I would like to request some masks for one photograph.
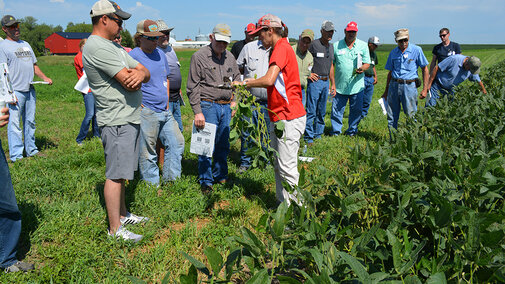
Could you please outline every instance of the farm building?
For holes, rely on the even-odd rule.
[[[49,49],[51,54],[65,55],[76,54],[79,52],[79,43],[81,39],[89,37],[90,33],[70,32],[56,32],[51,35],[44,40],[46,50]]]

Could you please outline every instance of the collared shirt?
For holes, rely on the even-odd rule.
[[[170,74],[168,75],[170,92],[170,101],[172,102],[180,100],[180,91],[181,87],[182,79],[180,68],[180,63],[174,50],[170,45],[165,48],[160,48],[165,54],[167,59],[170,70]]]
[[[311,72],[323,77],[329,76],[332,63],[334,59],[333,44],[328,42],[328,46],[323,45],[320,40],[322,39],[317,39],[313,41],[309,47],[308,51],[312,54],[313,58],[313,62],[314,64]]]
[[[212,50],[210,44],[200,49],[192,55],[188,74],[187,87],[187,93],[192,109],[195,114],[202,113],[200,105],[201,99],[218,100],[231,100],[233,91],[234,90],[222,88],[225,83],[224,78],[231,79],[231,81],[235,81],[239,79],[240,73],[234,57],[230,52],[224,51],[220,59],[215,54]]]
[[[310,75],[313,65],[313,57],[311,53],[307,51],[304,55],[298,50],[298,46],[297,44],[292,46],[295,52],[296,57],[299,69],[300,82],[301,84],[302,89],[306,89],[307,85],[307,80]]]
[[[453,55],[457,54],[461,54],[461,51],[460,46],[458,43],[454,42],[451,41],[446,47],[443,43],[437,44],[439,45],[434,46],[432,53],[437,56],[437,63],[441,62],[446,58]]]
[[[246,44],[243,48],[239,55],[237,59],[237,64],[239,67],[244,69],[244,78],[259,78],[263,76],[267,73],[269,66],[269,54],[270,48],[265,48],[259,39]],[[251,88],[250,90],[251,94],[255,96],[259,99],[266,102],[267,98],[267,92],[266,88]]]
[[[444,88],[450,90],[450,89],[468,79],[475,82],[480,82],[480,78],[478,74],[473,74],[468,70],[465,69],[463,65],[464,61],[467,56],[458,54],[456,55],[450,56],[437,65],[439,69],[436,77],[439,84]]]
[[[421,48],[414,44],[410,43],[403,53],[398,46],[392,50],[389,55],[385,67],[385,69],[392,72],[392,78],[397,79],[410,80],[418,78],[418,67],[424,67],[429,64]]]
[[[367,43],[358,39],[356,39],[352,47],[348,47],[344,38],[334,44],[333,51],[334,49],[335,79],[336,89],[337,93],[344,95],[350,95],[358,93],[364,89],[364,73],[359,74],[354,71],[363,64],[370,64],[370,56]]]

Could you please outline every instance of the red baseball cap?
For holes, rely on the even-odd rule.
[[[348,23],[345,29],[345,31],[353,31],[357,32],[358,30],[358,26],[356,22],[352,21]]]
[[[251,35],[253,35],[257,34],[260,30],[264,28],[275,27],[282,27],[282,23],[280,18],[276,16],[271,14],[267,14],[259,19],[255,29],[247,34]]]
[[[249,33],[255,30],[256,29],[256,25],[252,23],[250,23],[246,26],[245,31],[245,32]]]

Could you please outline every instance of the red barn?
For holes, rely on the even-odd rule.
[[[79,42],[84,38],[88,38],[90,35],[90,33],[73,32],[56,32],[51,35],[44,40],[45,48],[50,50],[51,54],[66,55],[77,54],[79,51]]]

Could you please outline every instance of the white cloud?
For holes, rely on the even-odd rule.
[[[144,5],[140,2],[136,2],[136,7],[141,7]]]
[[[65,0],[50,0],[51,3],[64,3]]]
[[[406,4],[399,5],[391,4],[386,4],[373,6],[368,4],[361,2],[355,4],[356,8],[367,17],[371,17],[373,19],[378,19],[382,20],[387,19],[393,19],[402,16],[403,12],[406,12],[407,8]]]

